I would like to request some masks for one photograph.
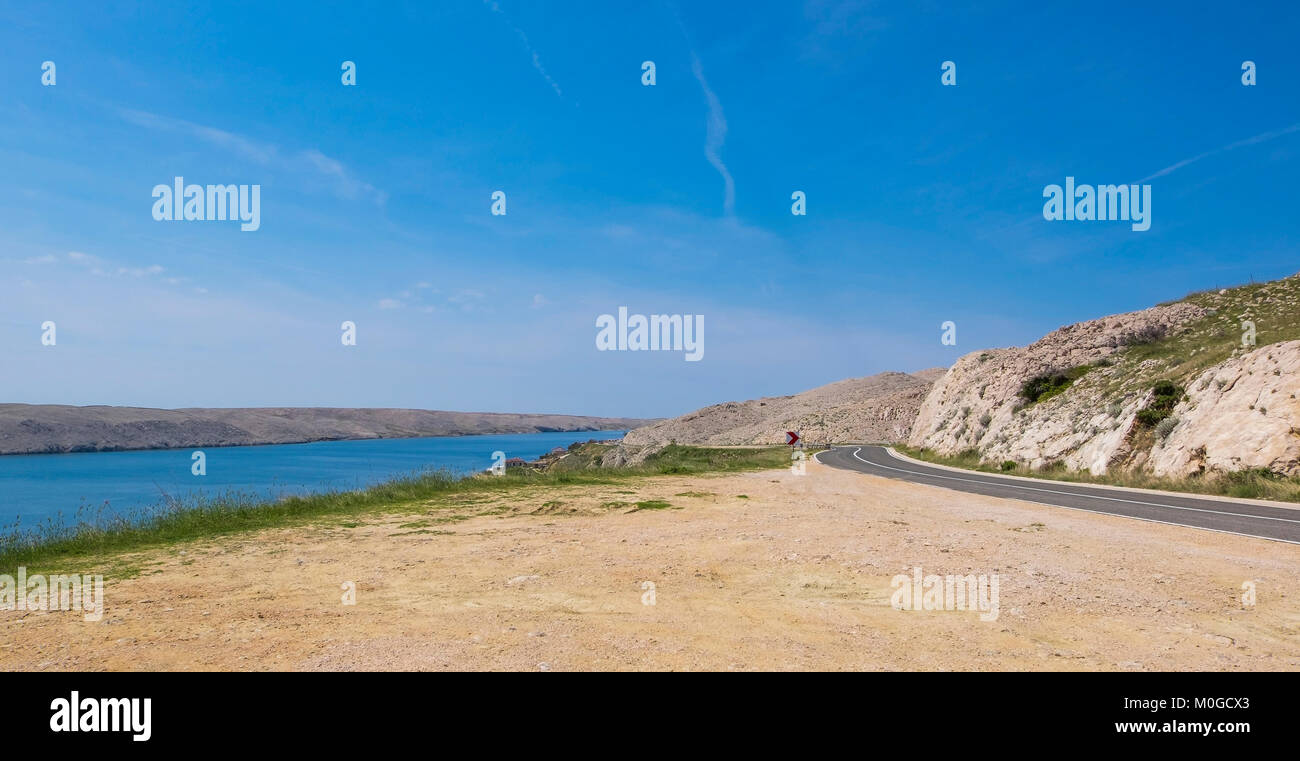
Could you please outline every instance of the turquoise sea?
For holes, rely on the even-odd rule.
[[[494,450],[503,452],[507,458],[532,459],[557,447],[566,447],[577,441],[619,439],[624,431],[574,432],[320,442],[303,444],[204,448],[207,475],[195,476],[191,471],[193,449],[0,456],[0,533],[12,529],[17,520],[26,529],[52,519],[73,523],[79,516],[130,514],[177,499],[219,495],[233,491],[273,499],[312,492],[353,489],[430,469],[445,469],[464,474],[489,468]]]

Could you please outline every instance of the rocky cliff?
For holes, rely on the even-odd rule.
[[[793,395],[719,404],[631,431],[624,439],[630,447],[668,443],[704,445],[784,444],[786,431],[799,431],[808,442],[847,442],[852,441],[897,442],[906,440],[920,404],[934,380],[945,372],[937,368],[912,374],[889,372],[868,377],[843,380]]]
[[[1170,432],[1152,451],[1151,466],[1156,475],[1183,477],[1208,472],[1261,468],[1285,475],[1300,474],[1300,361],[1300,341],[1288,341],[1261,347],[1209,369],[1189,384],[1186,399],[1172,410]]]
[[[1296,276],[1269,283],[1191,295],[1178,302],[1062,327],[1027,347],[980,351],[963,356],[934,386],[920,408],[908,443],[946,455],[974,449],[987,462],[1012,461],[1035,468],[1058,464],[1099,474],[1112,467],[1139,468],[1176,476],[1260,467],[1291,476],[1300,470],[1300,411],[1295,398],[1300,360],[1300,283]]]

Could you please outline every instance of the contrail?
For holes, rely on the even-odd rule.
[[[532,65],[552,88],[558,96],[563,97],[561,89],[555,81],[548,73],[542,64],[539,55],[532,47],[525,32],[514,24],[495,0],[484,0],[484,4],[488,6],[493,12],[501,16],[521,40],[526,51],[530,55]]]
[[[734,212],[735,189],[733,178],[720,156],[720,151],[725,141],[727,130],[727,125],[720,102],[709,86],[704,76],[701,64],[693,50],[691,56],[691,68],[703,91],[709,107],[706,142],[704,152],[707,159],[721,175],[725,184],[724,207],[725,213],[730,217]]]
[[[675,4],[670,1],[665,4],[679,28],[690,50],[692,72],[699,83],[705,96],[709,110],[704,151],[706,158],[722,177],[724,182],[724,213],[729,217],[734,215],[735,187],[733,177],[719,155],[727,134],[727,125],[720,101],[710,87],[704,75],[701,63],[696,52],[690,35]]]
[[[1293,132],[1300,131],[1300,122],[1284,128],[1264,133],[1235,142],[1217,149],[1212,150],[1178,162],[1160,170],[1155,173],[1144,178],[1138,182],[1145,182],[1149,180],[1167,175],[1185,166],[1210,156],[1242,147],[1268,141]]]

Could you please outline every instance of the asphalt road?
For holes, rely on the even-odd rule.
[[[1049,481],[1025,481],[987,473],[945,470],[896,458],[884,446],[838,446],[815,456],[819,462],[834,467],[959,491],[1057,506],[1300,544],[1300,509],[1230,501],[1203,496],[1179,496],[1108,489]]]

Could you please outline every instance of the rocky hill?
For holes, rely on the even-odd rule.
[[[1036,469],[1055,464],[1100,474],[1113,467],[1144,469],[1162,476],[1185,476],[1262,467],[1286,476],[1300,473],[1300,325],[1300,276],[1277,281],[1190,295],[1179,302],[1062,327],[1027,347],[974,352],[961,358],[935,385],[922,404],[909,438],[910,445],[948,455],[973,450],[988,462],[1013,461]]]
[[[918,409],[935,379],[944,373],[944,369],[936,368],[912,374],[889,372],[867,377],[843,380],[793,395],[719,404],[630,431],[624,439],[629,447],[669,443],[705,445],[744,445],[785,443],[785,431],[799,431],[809,442],[846,442],[851,441],[896,442],[906,440]]]
[[[194,408],[170,410],[128,407],[0,404],[0,454],[54,453],[297,443],[312,441],[568,431],[618,430],[634,428],[651,421],[631,418],[608,418],[565,415],[456,412],[407,409],[360,408]]]

